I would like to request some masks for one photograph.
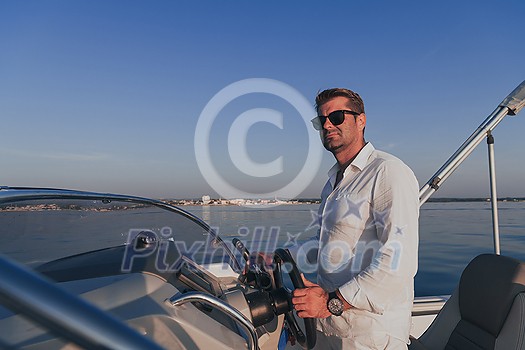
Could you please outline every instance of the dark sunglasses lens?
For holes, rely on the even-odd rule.
[[[324,125],[326,121],[326,119],[329,119],[332,125],[339,125],[343,123],[345,116],[345,112],[343,111],[335,111],[326,116],[318,116],[312,120],[313,127],[317,130],[322,130]]]
[[[335,125],[339,125],[343,123],[345,117],[343,111],[334,111],[328,115],[328,117],[331,123],[335,126]]]

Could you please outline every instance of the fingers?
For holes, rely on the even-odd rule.
[[[271,253],[261,252],[257,252],[257,258],[263,261],[268,266],[272,265],[273,261],[273,254]]]
[[[295,297],[293,298],[292,299],[292,304],[293,304],[295,309],[298,310],[300,310],[301,309],[303,304],[304,304],[303,298]]]
[[[331,314],[326,307],[313,307],[315,308],[310,307],[306,304],[300,304],[296,306],[295,307],[296,313],[299,317],[304,318],[325,318],[330,316]]]
[[[298,289],[295,289],[293,292],[293,296],[296,297],[300,297],[304,296],[308,294],[308,289],[306,288],[302,288]]]
[[[295,309],[298,316],[302,318],[306,318],[313,317],[310,310],[308,310],[308,306],[305,300],[307,298],[294,298],[293,297],[292,302],[294,305],[294,309]]]
[[[321,311],[321,310],[316,313],[314,313],[310,312],[306,310],[304,311],[297,311],[296,313],[298,317],[303,318],[320,318],[320,319],[328,317],[332,315],[327,311]]]
[[[292,302],[296,311],[298,316],[302,318],[325,318],[331,315],[327,308],[327,300],[328,294],[322,288],[315,284],[308,281],[302,277],[309,284],[306,288],[296,289],[293,294]]]
[[[306,305],[318,302],[318,300],[322,300],[322,299],[318,293],[311,290],[309,290],[305,288],[305,289],[298,290],[294,291],[293,297],[292,299],[292,303],[294,306],[303,304]],[[297,293],[295,292],[300,291]]]
[[[298,317],[303,318],[309,318],[311,317],[308,313],[307,311],[298,311],[297,314]]]

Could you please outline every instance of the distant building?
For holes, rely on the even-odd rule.
[[[210,203],[210,197],[209,195],[206,195],[202,196],[202,201],[204,205],[206,205]]]

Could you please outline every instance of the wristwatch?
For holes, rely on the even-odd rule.
[[[344,309],[344,305],[343,303],[339,298],[336,292],[334,291],[335,292],[331,292],[328,294],[328,298],[327,307],[330,313],[335,316],[339,316],[343,313]]]

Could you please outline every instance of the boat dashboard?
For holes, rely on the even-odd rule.
[[[56,282],[59,287],[91,303],[100,309],[113,315],[130,326],[141,334],[146,335],[164,348],[174,349],[195,348],[215,348],[219,349],[250,348],[253,342],[237,319],[220,308],[218,303],[224,303],[240,314],[236,316],[249,321],[255,333],[257,346],[261,349],[277,348],[284,322],[284,313],[290,311],[289,302],[286,295],[281,294],[280,311],[276,311],[274,298],[271,293],[256,286],[254,281],[239,279],[239,275],[227,262],[212,262],[202,266],[186,256],[170,254],[164,257],[164,262],[174,269],[159,273],[157,255],[151,254],[135,259],[130,271],[122,272],[122,263],[125,259],[126,246],[118,246],[92,252],[80,254],[45,263],[35,268],[39,273]],[[0,329],[4,329],[1,341],[15,348],[39,349],[62,348],[69,344],[48,330],[7,309],[0,308]],[[176,306],[174,300],[190,293],[211,297],[213,302],[195,301]]]

